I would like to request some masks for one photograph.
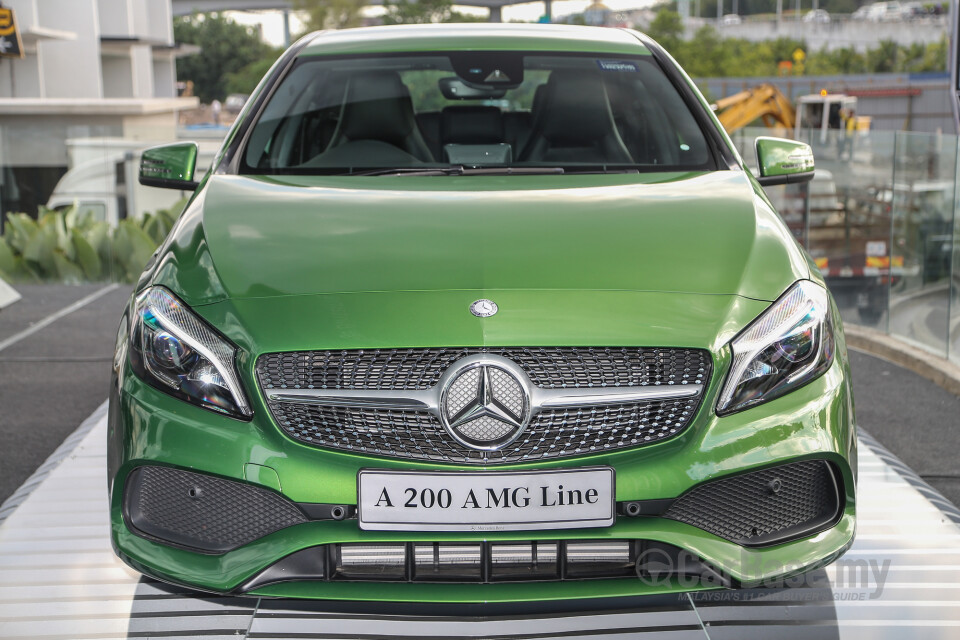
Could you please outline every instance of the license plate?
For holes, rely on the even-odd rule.
[[[361,470],[358,479],[359,509],[359,528],[367,530],[438,531],[501,531],[603,527],[613,525],[615,517],[614,471],[611,467],[589,468],[532,472],[430,472],[374,470]]]

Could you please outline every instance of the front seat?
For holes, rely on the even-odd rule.
[[[396,72],[371,72],[356,75],[350,78],[338,127],[326,151],[316,159],[323,164],[340,163],[351,166],[379,166],[413,164],[420,162],[433,162],[434,158],[426,144],[417,125],[409,92]]]
[[[533,130],[519,158],[521,162],[590,164],[623,163],[634,163],[616,128],[604,83],[597,72],[584,70],[556,70],[551,75],[544,89],[542,101],[534,116]]]

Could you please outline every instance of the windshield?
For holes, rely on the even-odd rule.
[[[504,52],[452,52],[444,53],[301,59],[283,80],[262,111],[248,141],[241,168],[242,173],[346,174],[398,170],[402,172],[511,168],[533,171],[543,167],[553,172],[716,169],[705,135],[682,97],[651,56],[622,57]]]

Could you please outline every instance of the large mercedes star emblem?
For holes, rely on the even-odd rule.
[[[443,390],[440,405],[441,421],[449,433],[460,442],[475,449],[486,450],[498,449],[513,441],[527,425],[530,415],[530,404],[529,393],[521,381],[520,374],[513,372],[511,364],[498,362],[492,359],[464,362],[450,374]]]

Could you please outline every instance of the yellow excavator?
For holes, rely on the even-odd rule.
[[[828,93],[825,89],[818,94],[800,96],[795,107],[775,85],[764,83],[719,100],[711,106],[727,132],[731,133],[760,119],[767,127],[777,130],[780,135],[792,133],[798,139],[801,129],[820,130],[822,141],[826,141],[827,131],[845,128],[844,114],[855,114],[858,98],[840,93]],[[854,116],[854,129],[859,132],[870,130],[870,116]]]
[[[731,133],[748,125],[760,118],[768,128],[781,128],[786,131],[793,131],[796,124],[796,111],[788,99],[773,84],[762,84],[719,100],[711,106],[726,131]]]

